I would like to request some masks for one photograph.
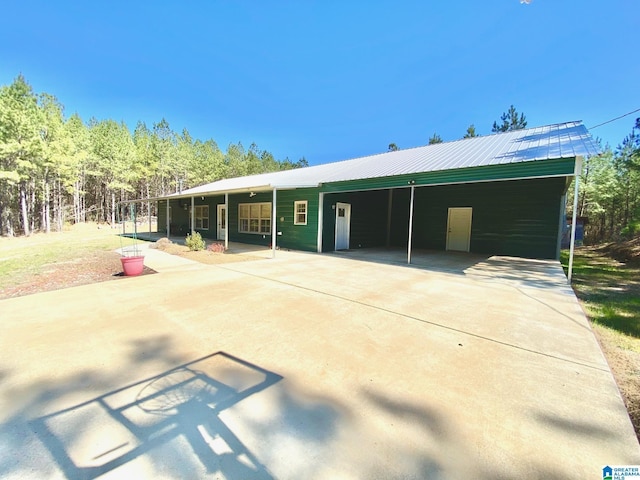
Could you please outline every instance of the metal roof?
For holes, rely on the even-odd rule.
[[[365,179],[475,167],[577,157],[586,157],[598,154],[600,150],[580,120],[508,132],[413,148],[291,170],[226,179],[192,188],[171,196],[187,196],[248,190],[265,190],[304,187],[316,187],[326,183]]]

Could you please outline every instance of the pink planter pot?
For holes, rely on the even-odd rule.
[[[140,275],[143,271],[144,263],[144,256],[134,256],[130,257],[121,257],[121,261],[123,270],[125,276],[136,276]]]

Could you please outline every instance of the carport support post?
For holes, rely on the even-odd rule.
[[[274,186],[273,190],[272,209],[272,220],[273,218],[272,227],[272,239],[271,243],[272,249],[272,258],[275,258],[276,247],[277,231],[276,205],[277,197],[276,189]]]
[[[150,203],[148,200],[147,205],[148,220],[149,228],[149,239],[151,240],[152,229],[151,220],[151,212]]]
[[[582,169],[582,164],[583,158],[580,156],[576,156],[574,176],[575,181],[574,190],[574,196],[572,218],[569,261],[567,277],[570,284],[572,277],[573,262],[575,243],[575,239],[577,219],[577,215],[579,188],[579,182]]]
[[[228,193],[225,193],[225,240],[225,251],[228,250],[229,246],[229,226],[228,222],[229,214],[229,197]]]
[[[410,203],[409,221],[408,242],[408,250],[407,254],[408,264],[411,264],[412,239],[413,220],[414,204],[414,196],[415,188],[412,184],[411,188]]]

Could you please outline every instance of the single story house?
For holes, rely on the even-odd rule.
[[[158,230],[169,235],[184,235],[193,230],[210,239],[263,245],[278,248],[317,252],[374,247],[398,247],[407,249],[409,263],[412,249],[446,250],[550,259],[558,259],[565,220],[566,192],[573,177],[580,174],[583,157],[598,154],[598,147],[581,122],[568,122],[389,152],[343,161],[284,171],[221,180],[158,199]]]

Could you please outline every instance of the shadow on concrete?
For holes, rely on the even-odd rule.
[[[411,264],[408,264],[407,250],[402,248],[369,247],[369,248],[343,250],[326,253],[329,255],[361,261],[391,265],[398,265],[463,275],[465,269],[489,258],[489,256],[468,253],[413,249],[411,257]]]
[[[571,290],[559,262],[551,260],[540,260],[501,256],[491,256],[464,270],[464,274],[471,277],[503,281],[529,287],[560,289],[570,294]]]
[[[556,429],[568,433],[572,436],[583,436],[591,438],[595,437],[600,439],[604,442],[616,436],[617,432],[610,430],[591,422],[587,422],[579,420],[565,418],[542,411],[535,413],[535,417],[538,421]]]
[[[475,458],[478,453],[474,445],[466,442],[451,420],[436,409],[423,404],[418,404],[406,399],[402,393],[394,393],[366,388],[360,392],[382,415],[391,415],[396,421],[417,426],[423,432],[421,436],[422,442],[412,449],[405,449],[399,452],[386,470],[379,465],[373,464],[369,466],[369,473],[360,478],[392,478],[437,479],[450,478],[452,472],[456,472],[455,478],[473,478],[477,480],[513,480],[517,478],[536,478],[552,480],[561,480],[569,477],[563,465],[543,464],[523,458],[521,463],[511,465],[507,462],[497,462],[493,465],[484,463],[478,463]],[[381,443],[388,440],[381,438]]]
[[[219,417],[224,410],[280,381],[281,376],[224,352],[218,352],[168,370],[161,374],[127,385],[86,401],[35,419],[29,422],[31,429],[45,446],[67,478],[93,479],[148,454],[153,457],[154,467],[173,476],[184,478],[199,478],[204,470],[208,474],[219,474],[229,479],[269,479],[273,478],[267,469]]]
[[[462,275],[481,280],[498,281],[523,286],[539,288],[546,288],[550,287],[564,289],[570,293],[570,287],[558,261],[529,259],[514,257],[445,251],[425,250],[413,250],[411,257],[411,264],[407,264],[407,254],[406,249],[391,248],[365,248],[359,249],[331,252],[330,255],[353,260],[392,265],[406,266],[431,271],[457,275]]]

